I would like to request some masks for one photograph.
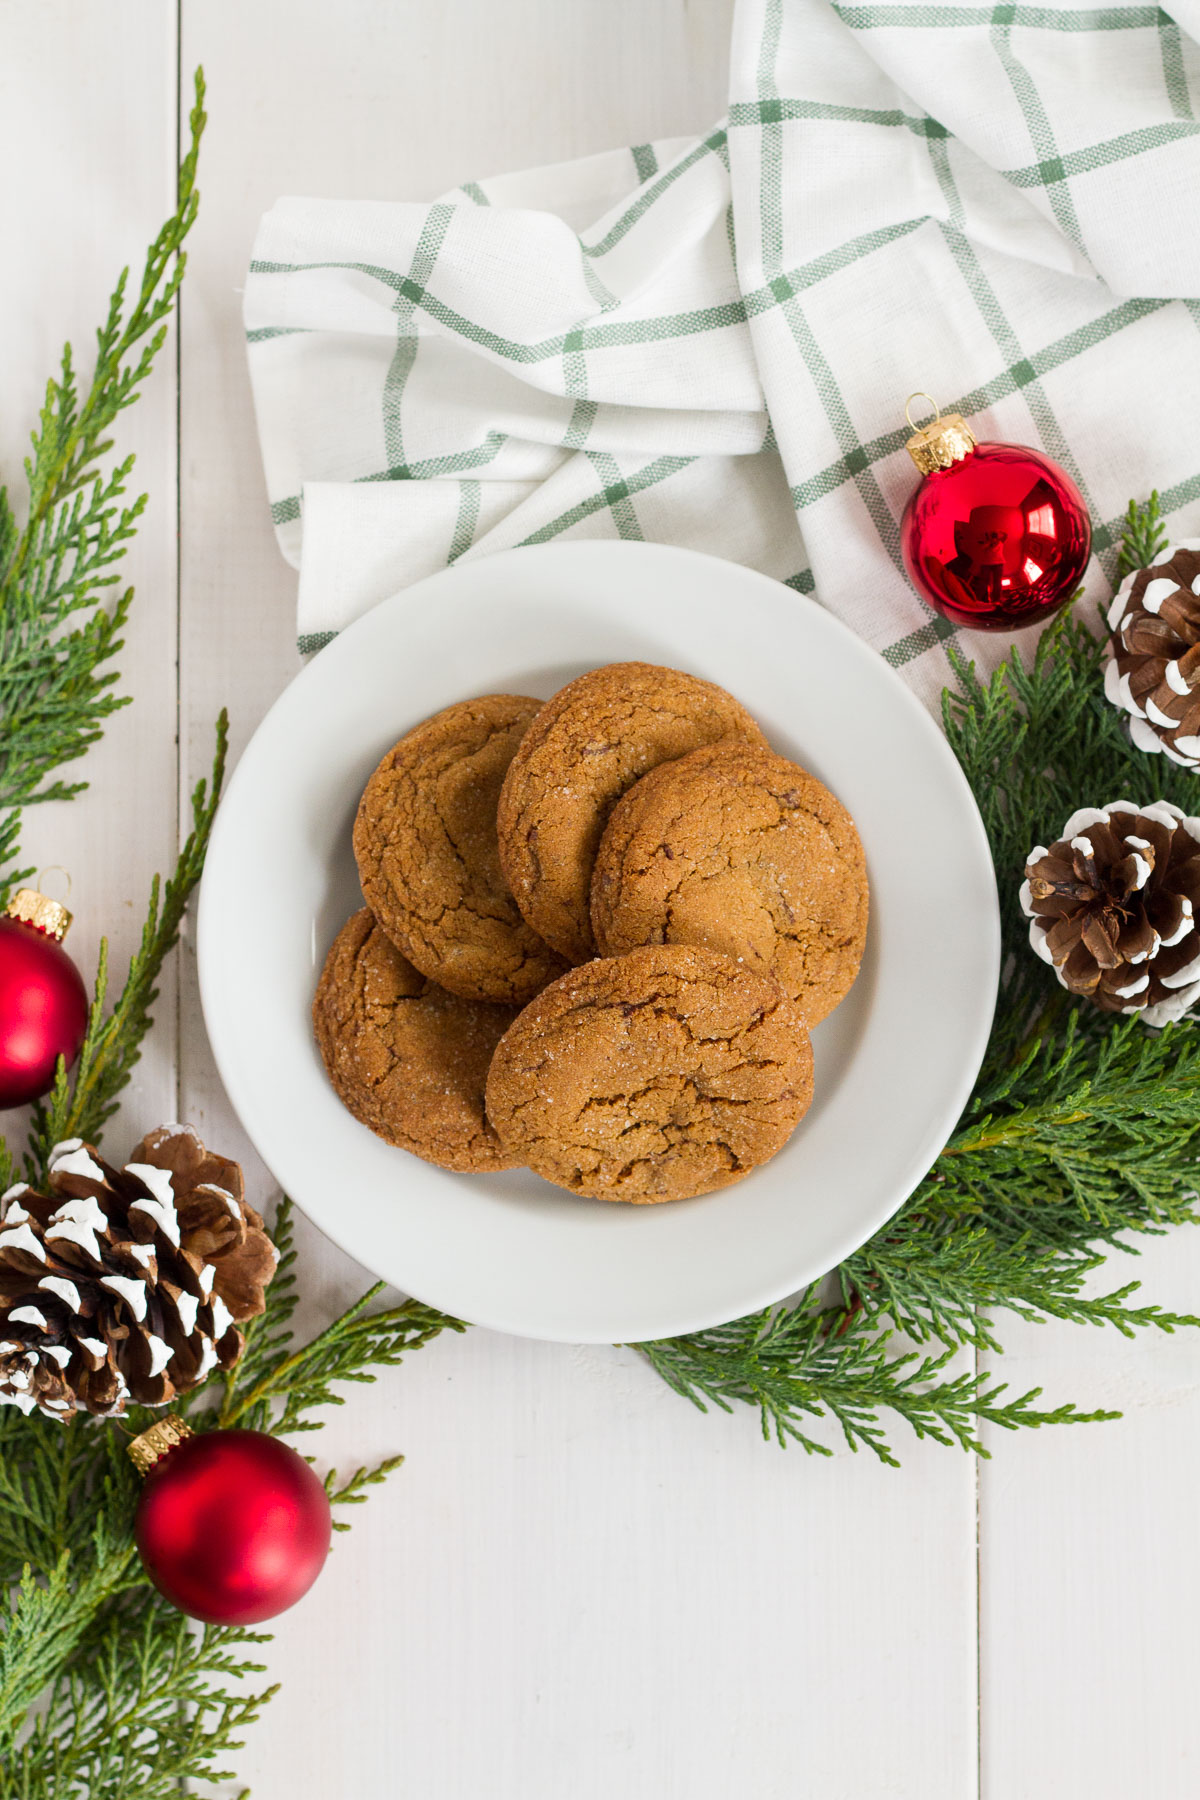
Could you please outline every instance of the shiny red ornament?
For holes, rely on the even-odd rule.
[[[178,1418],[167,1416],[129,1445],[130,1454],[146,1476],[135,1519],[136,1541],[145,1569],[160,1592],[182,1611],[205,1623],[245,1626],[268,1620],[300,1601],[320,1573],[331,1545],[331,1505],[320,1480],[297,1452],[277,1438],[250,1430],[216,1430],[194,1435]]]
[[[87,1028],[88,998],[81,976],[60,942],[71,919],[65,908],[33,890],[21,889],[14,895],[0,921],[0,1111],[20,1106],[47,1093],[53,1084],[59,1055],[71,1066],[78,1054]]]
[[[901,523],[901,549],[910,580],[937,611],[961,625],[978,630],[1011,630],[1044,622],[1070,600],[1086,569],[1091,547],[1091,522],[1080,492],[1067,473],[1047,456],[1029,447],[976,440],[959,414],[940,416],[916,432],[907,446],[923,478],[908,502]]]

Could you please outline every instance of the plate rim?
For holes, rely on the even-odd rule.
[[[365,1266],[360,1246],[321,1207],[314,1208],[294,1193],[296,1182],[284,1175],[288,1154],[259,1134],[253,1101],[230,1078],[230,1059],[214,970],[218,904],[209,869],[220,869],[222,839],[235,828],[231,801],[254,770],[252,751],[278,714],[297,706],[309,687],[326,682],[343,659],[358,657],[358,644],[387,626],[391,615],[450,578],[536,557],[541,568],[577,560],[638,560],[714,566],[767,591],[776,605],[781,591],[808,612],[818,632],[826,630],[856,657],[884,675],[916,730],[923,733],[966,802],[978,852],[988,872],[992,904],[980,925],[979,948],[985,966],[979,987],[992,997],[978,1012],[955,1083],[948,1087],[941,1111],[900,1172],[886,1183],[890,1199],[878,1208],[865,1232],[853,1227],[829,1269],[876,1233],[901,1207],[931,1167],[971,1093],[991,1035],[1000,972],[1001,940],[999,904],[990,846],[974,794],[944,734],[912,689],[865,640],[811,596],[802,596],[777,579],[740,563],[682,546],[622,540],[582,539],[540,546],[519,546],[438,570],[393,593],[342,629],[283,689],[256,725],[232,772],[214,822],[198,904],[196,930],[198,979],[203,1016],[212,1054],[229,1102],[268,1171],[312,1223],[347,1255]],[[815,1272],[800,1279],[775,1280],[720,1319],[679,1315],[669,1328],[632,1336],[587,1329],[566,1335],[561,1328],[544,1328],[474,1308],[471,1324],[535,1340],[581,1343],[629,1342],[688,1335],[779,1303],[821,1274]],[[382,1278],[410,1295],[414,1291],[391,1275]],[[439,1300],[413,1295],[439,1310],[449,1310]]]

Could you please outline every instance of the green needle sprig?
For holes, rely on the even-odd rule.
[[[133,596],[130,588],[106,605],[120,578],[116,571],[148,502],[145,494],[126,502],[133,456],[105,465],[114,440],[108,434],[122,412],[137,399],[163,345],[187,262],[183,244],[197,216],[196,172],[205,119],[203,73],[197,70],[188,149],[179,171],[177,209],[150,246],[137,292],[126,311],[129,269],[122,270],[97,337],[97,356],[91,382],[81,398],[70,344],[64,348],[59,375],[50,379],[25,466],[28,494],[23,524],[18,522],[5,489],[0,488],[0,907],[15,884],[32,872],[10,866],[16,854],[22,806],[76,796],[87,783],[62,781],[54,771],[82,756],[103,732],[104,722],[129,699],[112,693],[118,675],[112,667]]]

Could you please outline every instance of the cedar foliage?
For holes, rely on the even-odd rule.
[[[101,736],[106,718],[129,700],[111,692],[118,676],[111,665],[133,597],[127,588],[106,605],[120,581],[116,570],[148,502],[145,494],[126,502],[133,457],[105,464],[114,442],[109,432],[125,409],[135,402],[163,344],[187,261],[182,245],[195,220],[200,199],[195,184],[201,136],[206,122],[203,73],[197,70],[188,150],[179,169],[177,208],[148,250],[141,281],[126,310],[130,270],[122,270],[98,335],[96,362],[87,392],[80,394],[71,345],[65,345],[59,375],[50,379],[25,466],[27,502],[22,523],[0,487],[0,869],[0,906],[30,870],[14,868],[22,806],[74,797],[87,783],[62,781],[54,771],[80,757]]]

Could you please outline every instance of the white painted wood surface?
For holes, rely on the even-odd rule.
[[[480,1333],[441,1341],[370,1389],[353,1390],[314,1448],[342,1468],[401,1449],[406,1467],[356,1518],[311,1598],[281,1622],[266,1661],[284,1688],[238,1758],[258,1800],[617,1800],[793,1800],[1044,1800],[1191,1800],[1200,1791],[1194,1617],[1200,1581],[1193,1516],[1200,1414],[1200,1341],[1104,1339],[1069,1328],[1009,1328],[1005,1378],[1126,1411],[1122,1424],[1001,1439],[990,1464],[903,1441],[900,1473],[843,1452],[822,1463],[762,1444],[754,1418],[701,1418],[627,1352],[547,1346]],[[128,708],[86,765],[93,790],[71,806],[29,815],[30,859],[71,867],[75,952],[89,973],[102,930],[121,969],[134,941],[151,871],[168,866],[178,834],[178,798],[208,767],[214,714],[228,702],[236,753],[294,670],[294,577],[278,556],[266,515],[240,331],[240,286],[257,216],[282,192],[421,198],[466,178],[704,127],[722,111],[730,0],[181,0],[0,0],[0,324],[6,355],[0,464],[14,478],[41,387],[66,335],[84,352],[117,268],[138,255],[171,202],[179,92],[200,60],[209,74],[211,122],[179,334],[123,432],[152,503],[128,566],[139,591],[122,665]],[[252,1191],[265,1202],[270,1184],[235,1122],[207,1054],[188,947],[163,988],[157,1029],[109,1140],[116,1150],[163,1117],[189,1117],[215,1145],[245,1157]],[[311,1229],[303,1230],[304,1323],[316,1326],[369,1278]],[[1200,1249],[1176,1233],[1142,1259],[1153,1297],[1194,1308]]]

